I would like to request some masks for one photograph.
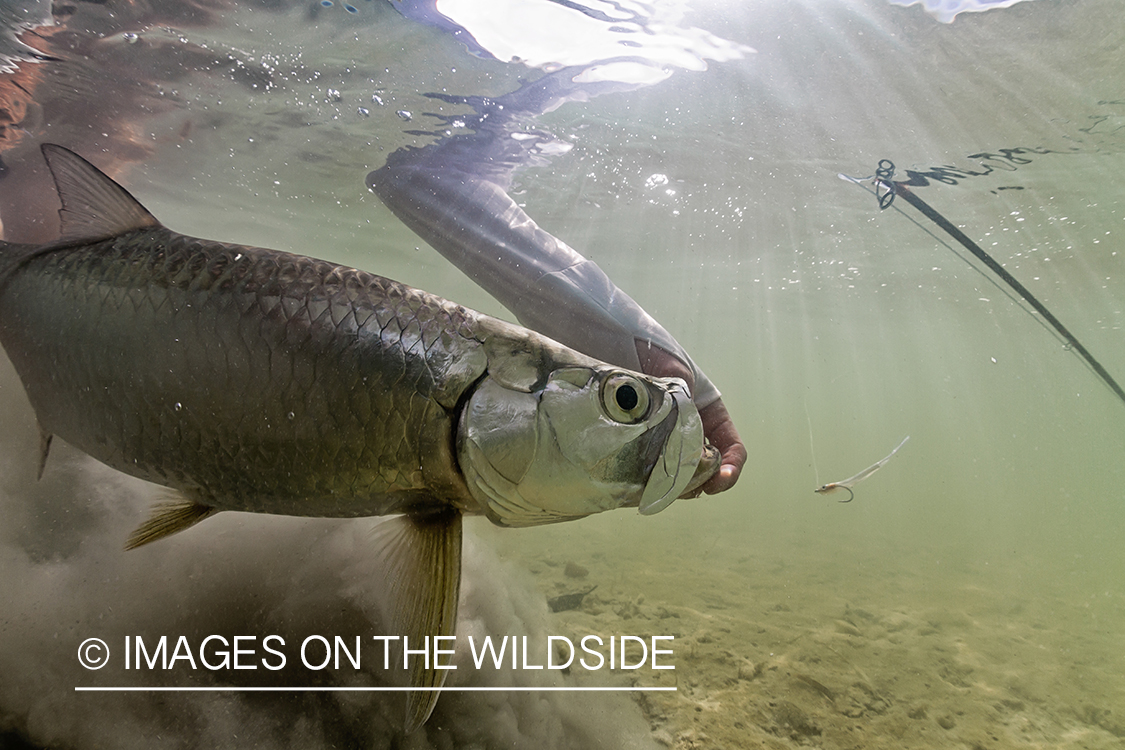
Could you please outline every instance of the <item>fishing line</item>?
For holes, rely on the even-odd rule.
[[[815,448],[813,438],[813,432],[811,422],[811,418],[807,406],[807,400],[803,399],[803,403],[809,432],[810,446],[810,450],[814,471],[816,485],[819,486],[819,473],[817,468],[817,464],[815,456]]]
[[[1104,367],[1066,327],[1025,287],[978,245],[931,206],[907,188],[905,184],[892,180],[896,168],[890,160],[884,159],[879,162],[875,175],[871,178],[875,185],[875,193],[881,211],[893,205],[896,197],[900,196],[948,234],[997,275],[1050,324],[1066,343],[1067,348],[1077,352],[1085,362],[1114,393],[1125,404],[1125,392]],[[845,179],[860,184],[859,180],[841,175]]]
[[[1015,305],[1029,315],[1033,321],[1052,337],[1065,346],[1070,347],[1065,338],[1061,336],[1041,318],[1035,315],[1033,311],[1027,308],[1023,299],[1003,286],[999,282],[980,268],[965,254],[918,220],[894,204],[892,199],[888,206],[924,233],[930,236],[934,241],[954,254],[985,281],[1006,297]],[[838,177],[857,186],[879,199],[881,194],[864,184],[862,180],[870,180],[874,178],[856,178],[840,173]],[[1083,361],[1084,366],[1089,366]]]

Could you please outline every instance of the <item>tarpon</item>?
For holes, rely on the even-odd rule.
[[[377,527],[397,614],[392,624],[416,643],[424,636],[453,635],[460,578],[461,518],[480,513],[501,526],[525,526],[574,519],[622,506],[652,514],[699,487],[718,468],[717,452],[704,444],[701,421],[683,380],[651,377],[600,362],[534,332],[379,276],[310,257],[183,236],[164,227],[128,192],[81,157],[57,145],[41,147],[61,198],[59,240],[40,246],[0,243],[0,341],[17,370],[39,422],[41,476],[54,435],[116,469],[166,487],[174,494],[129,538],[129,548],[155,541],[223,510],[325,517],[401,515]],[[411,731],[428,719],[446,672],[414,658],[406,726]]]

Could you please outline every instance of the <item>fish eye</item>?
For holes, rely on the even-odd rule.
[[[627,424],[634,424],[643,420],[648,414],[650,403],[649,391],[644,383],[634,376],[618,372],[603,381],[602,392],[603,408],[608,416],[615,421]]]

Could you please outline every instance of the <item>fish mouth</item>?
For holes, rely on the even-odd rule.
[[[705,445],[700,459],[691,480],[679,497],[688,498],[698,495],[700,488],[712,477],[717,473],[721,465],[721,453],[715,446]]]
[[[719,451],[705,444],[701,419],[686,389],[677,385],[667,394],[675,401],[671,412],[656,429],[666,434],[662,449],[651,471],[639,502],[639,510],[642,515],[652,515],[661,511],[679,497],[688,496],[711,477],[719,468]]]

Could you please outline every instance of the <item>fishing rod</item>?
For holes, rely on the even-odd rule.
[[[884,159],[879,162],[873,181],[880,210],[884,210],[892,205],[896,197],[901,197],[949,235],[982,262],[1034,309],[1066,342],[1068,348],[1076,351],[1107,386],[1125,403],[1125,392],[1104,367],[1068,329],[1024,286],[985,251],[941,214],[907,187],[905,183],[894,181],[895,165],[890,160]],[[840,175],[844,179],[862,185],[862,180]]]

